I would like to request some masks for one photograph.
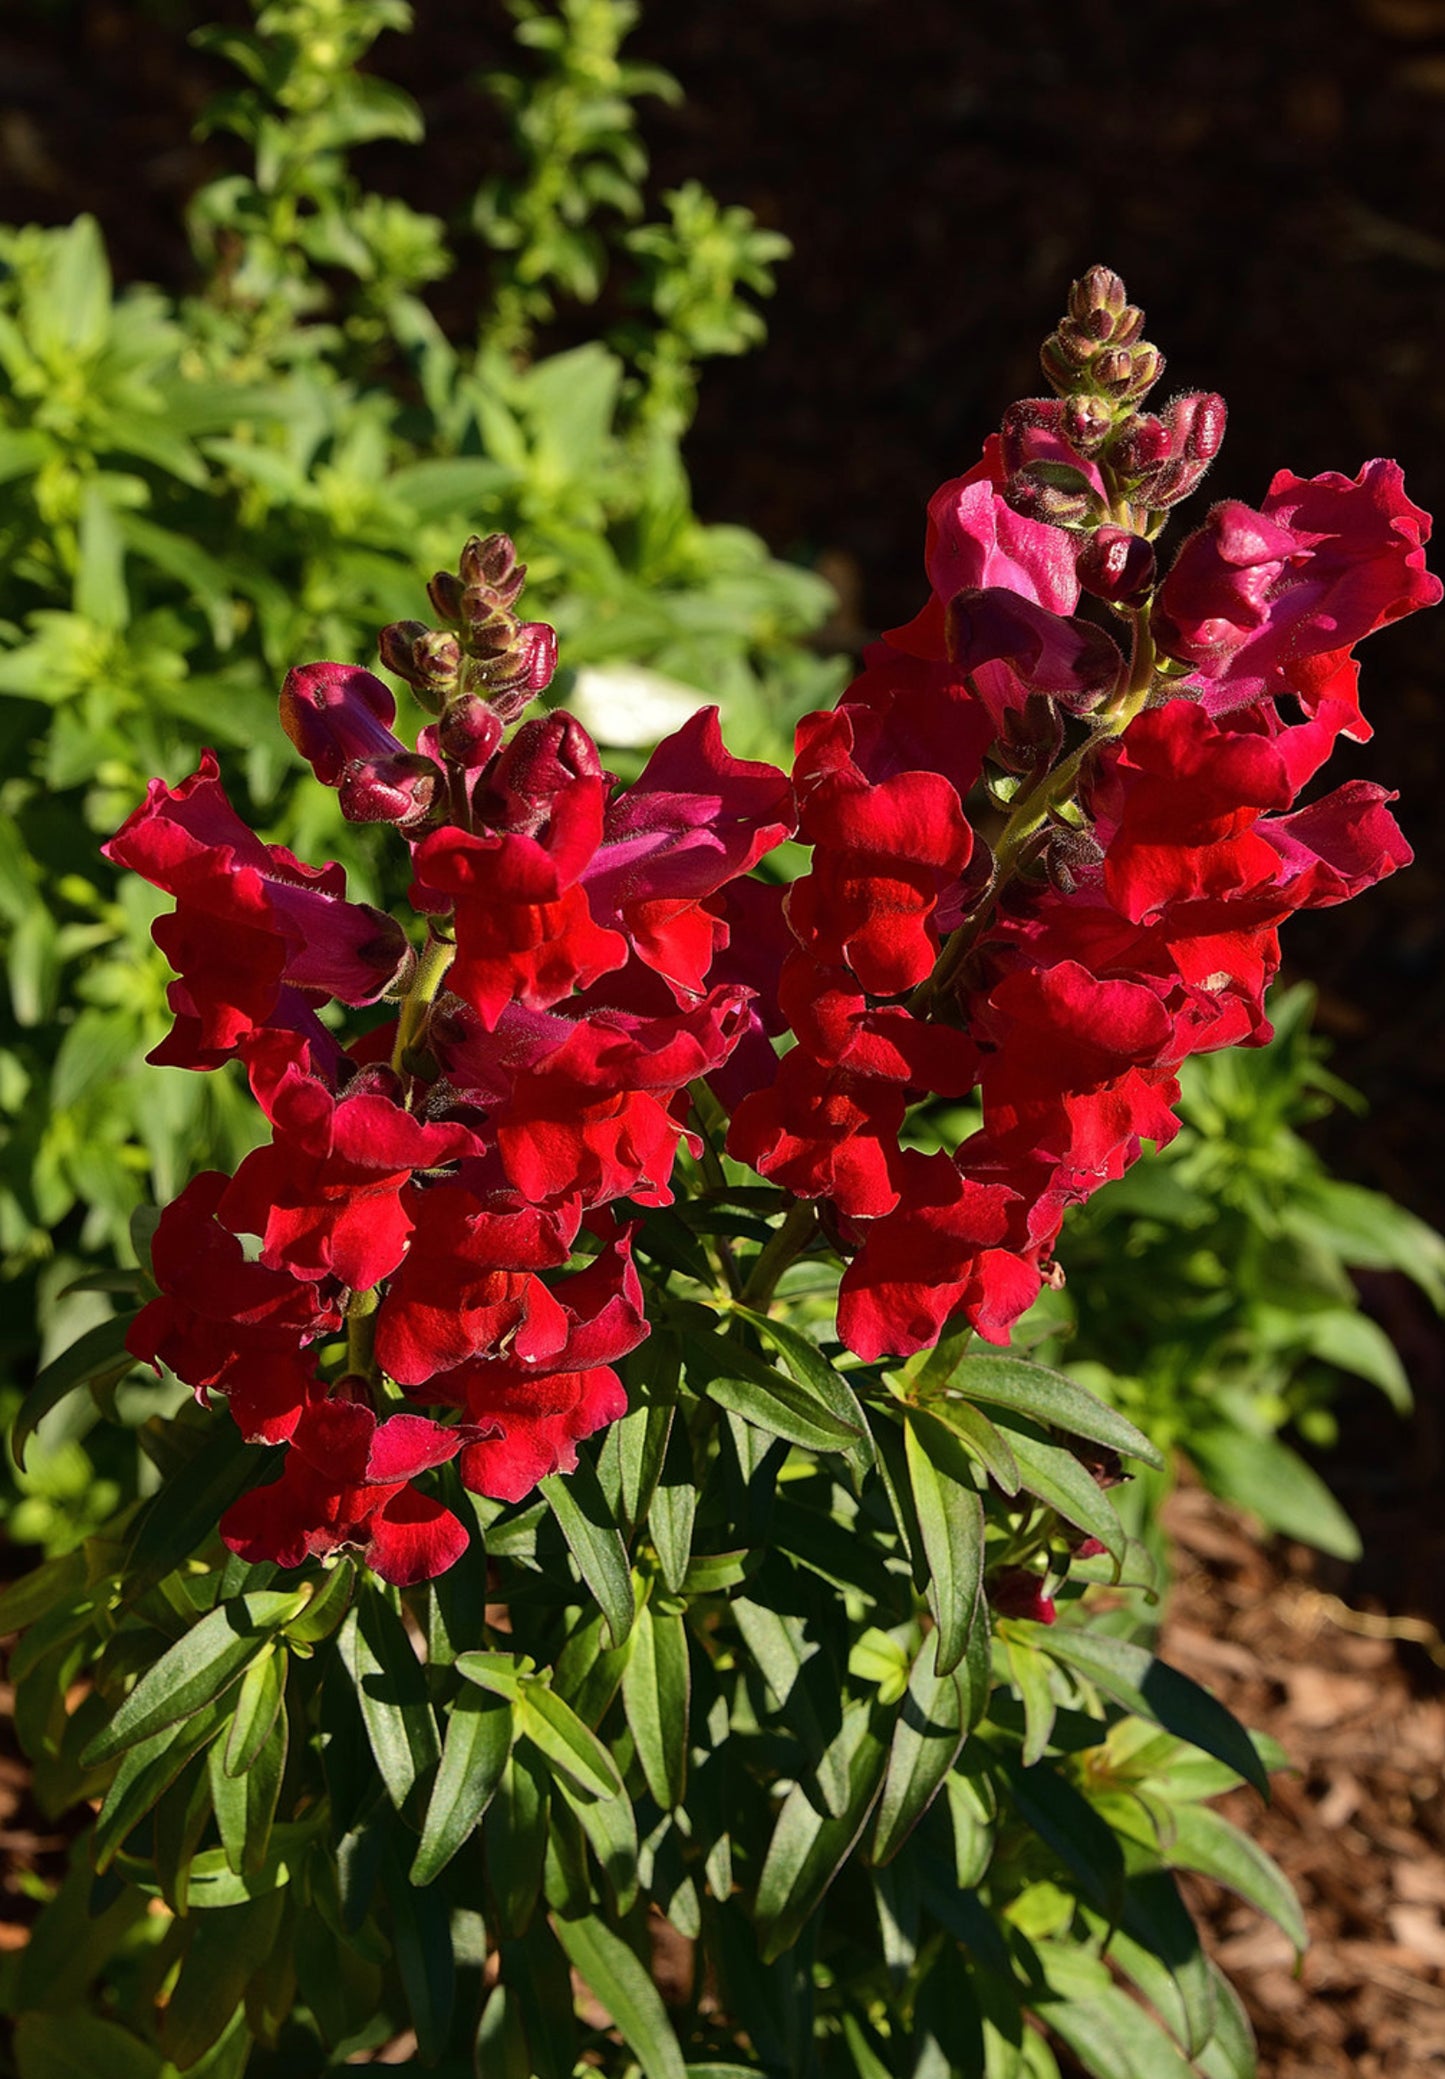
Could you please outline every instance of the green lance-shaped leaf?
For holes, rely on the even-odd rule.
[[[622,1679],[623,1707],[650,1793],[663,1810],[671,1810],[682,1802],[686,1777],[691,1676],[686,1627],[681,1613],[657,1610],[650,1602],[639,1610],[633,1651]]]
[[[846,1452],[861,1441],[857,1423],[839,1416],[791,1376],[771,1366],[731,1338],[711,1338],[688,1332],[683,1339],[689,1382],[708,1397],[760,1431],[808,1449],[823,1452]]]
[[[1356,1561],[1362,1550],[1359,1532],[1319,1475],[1277,1437],[1262,1436],[1220,1426],[1190,1436],[1187,1452],[1213,1491],[1260,1516],[1269,1527],[1308,1543],[1334,1557]]]
[[[639,1885],[639,1845],[634,1808],[628,1796],[597,1798],[580,1794],[563,1774],[554,1777],[555,1787],[575,1817],[609,1885],[618,1917],[625,1917],[635,1904]]]
[[[306,1596],[295,1591],[262,1591],[228,1601],[206,1615],[162,1656],[119,1707],[109,1725],[91,1741],[81,1758],[89,1768],[126,1751],[167,1727],[187,1720],[227,1690],[266,1648],[273,1633],[303,1606]]]
[[[1189,1804],[1173,1807],[1171,1835],[1160,1851],[1171,1867],[1200,1872],[1227,1887],[1275,1921],[1301,1953],[1307,1945],[1308,1934],[1296,1895],[1277,1865],[1255,1842],[1206,1806]]]
[[[538,1483],[572,1552],[582,1578],[605,1615],[614,1645],[621,1646],[630,1634],[635,1614],[634,1590],[626,1547],[593,1469],[584,1458],[579,1460],[576,1470],[568,1475],[554,1474]]]
[[[1066,1625],[1050,1628],[1026,1626],[1009,1619],[1007,1631],[1036,1634],[1035,1643],[1044,1652],[1084,1676],[1135,1715],[1196,1746],[1231,1768],[1268,1798],[1269,1786],[1267,1772],[1245,1729],[1223,1705],[1191,1679],[1135,1643]]]
[[[314,1645],[330,1637],[338,1629],[350,1605],[357,1580],[357,1567],[350,1558],[341,1557],[330,1564],[303,1610],[284,1627],[284,1636],[302,1645]]]
[[[217,1416],[215,1430],[180,1470],[168,1477],[137,1518],[126,1556],[125,1573],[129,1590],[134,1594],[158,1582],[216,1536],[216,1525],[229,1504],[261,1479],[277,1463],[274,1447],[243,1443],[229,1416]]]
[[[181,1972],[165,2010],[161,2037],[172,2069],[194,2066],[225,2034],[250,1981],[275,1947],[284,1904],[281,1892],[275,1892],[263,1898],[239,1901],[230,1907],[195,1917]]]
[[[288,1723],[284,1709],[275,1715],[269,1733],[242,1775],[230,1775],[224,1766],[225,1750],[220,1740],[211,1746],[208,1757],[212,1803],[227,1862],[234,1874],[255,1873],[265,1865],[287,1755]]]
[[[821,1793],[830,1811],[836,1814],[845,1810],[849,1794],[848,1772],[833,1742],[838,1722],[838,1688],[817,1643],[808,1637],[805,1619],[746,1597],[736,1597],[730,1606],[749,1652],[783,1714],[786,1725],[800,1743],[818,1773]]]
[[[1195,2079],[1195,2072],[1171,2039],[1146,2012],[1117,1987],[1101,1987],[1090,1997],[1040,2002],[1040,2015],[1094,2079]]]
[[[1257,2047],[1249,2020],[1238,1994],[1216,1965],[1210,1964],[1214,1995],[1214,2035],[1197,2062],[1206,2079],[1258,2079]]]
[[[1121,1567],[1129,1541],[1116,1511],[1093,1477],[1068,1448],[1031,1433],[1014,1420],[1007,1425],[1011,1447],[1019,1467],[1022,1487],[1071,1524],[1097,1539]]]
[[[27,1629],[85,1586],[87,1571],[84,1550],[77,1549],[45,1562],[0,1591],[0,1636]]]
[[[393,1949],[417,2043],[419,2060],[429,2066],[439,2061],[448,2043],[455,2000],[456,1958],[452,1939],[450,1907],[443,1888],[417,1887],[408,1879],[409,1836],[396,1816],[387,1817],[380,1873],[391,1914]]]
[[[659,1479],[650,1500],[647,1518],[648,1528],[657,1556],[664,1584],[671,1594],[680,1594],[688,1574],[698,1496],[697,1482],[694,1477],[691,1445],[686,1427],[680,1419],[673,1422]]]
[[[879,1866],[890,1862],[939,1790],[957,1758],[966,1735],[964,1681],[958,1671],[939,1677],[935,1664],[940,1634],[936,1629],[928,1634],[912,1664],[906,1693],[898,1707],[872,1840],[872,1861]]]
[[[92,1834],[91,1852],[97,1871],[106,1871],[134,1827],[153,1809],[189,1763],[224,1727],[228,1713],[228,1701],[223,1695],[178,1726],[167,1726],[126,1751],[106,1794]]]
[[[506,1764],[482,1834],[486,1869],[496,1908],[497,1931],[504,1936],[520,1936],[529,1924],[541,1891],[549,1825],[549,1788],[547,1768],[541,1756],[524,1746],[516,1746]]]
[[[113,2079],[165,2079],[167,2068],[160,2052],[143,2043],[115,2022],[71,2010],[63,2014],[35,2012],[23,2013],[16,2022],[13,2047],[19,2079]]]
[[[847,1774],[848,1796],[841,1814],[827,1815],[805,1784],[795,1784],[779,1811],[758,1884],[755,1913],[764,1962],[772,1962],[794,1943],[858,1841],[880,1789],[888,1751],[872,1727],[870,1706],[859,1702],[850,1707],[834,1744]]]
[[[1156,2009],[1190,2056],[1197,2055],[1215,2034],[1219,2009],[1212,1972],[1195,1925],[1171,1871],[1145,1868],[1127,1878],[1122,1923],[1112,1931],[1111,1957]],[[1101,1924],[1101,1936],[1111,1932]]]
[[[573,2079],[578,2057],[578,2029],[568,1960],[547,1922],[535,1920],[524,1937],[501,1945],[501,1987],[515,2001],[525,2037],[526,2062],[519,2068],[530,2079]],[[503,2063],[487,2061],[479,2039],[476,2070],[491,2079],[502,2079],[512,2069]]]
[[[514,1741],[514,1708],[502,1698],[470,1690],[462,1691],[449,1710],[441,1758],[423,1826],[422,1837],[410,1869],[410,1883],[416,1887],[430,1884],[473,1833],[496,1792]]]
[[[538,1679],[524,1682],[518,1709],[517,1730],[542,1754],[550,1770],[562,1773],[579,1791],[599,1798],[624,1796],[622,1780],[609,1750],[562,1699]]]
[[[287,1652],[272,1642],[245,1671],[236,1697],[234,1713],[224,1749],[224,1767],[228,1777],[244,1776],[267,1740],[283,1706],[289,1660]]]
[[[439,1742],[425,1677],[404,1627],[381,1591],[373,1585],[366,1587],[343,1623],[339,1636],[340,1657],[352,1683],[373,1756],[394,1807],[401,1809],[416,1782],[439,1758]]]
[[[925,1592],[939,1632],[937,1671],[946,1676],[963,1660],[981,1606],[984,1551],[983,1501],[973,1484],[971,1463],[958,1441],[946,1427],[924,1411],[910,1408],[905,1414],[905,1442],[908,1476],[928,1570]]]
[[[573,1919],[557,1918],[553,1927],[573,1966],[615,2022],[648,2079],[687,2079],[683,2053],[651,1976],[624,1941],[598,1917],[590,1915]]]
[[[966,1449],[985,1469],[1003,1494],[1012,1497],[1019,1492],[1020,1471],[1006,1433],[969,1402],[937,1397],[929,1403],[929,1412],[943,1422],[960,1440]]]
[[[792,1377],[812,1394],[817,1404],[857,1433],[847,1455],[856,1461],[859,1474],[866,1471],[873,1458],[872,1441],[863,1409],[849,1382],[810,1340],[786,1322],[734,1303],[730,1312],[750,1324],[779,1354]]]
[[[953,1376],[952,1388],[966,1399],[1006,1408],[1043,1424],[1095,1442],[1159,1469],[1165,1464],[1159,1451],[1140,1430],[1093,1394],[1061,1374],[1018,1357],[1000,1354],[969,1356]]]
[[[1057,1713],[1057,1704],[1052,1692],[1050,1663],[1030,1639],[1011,1631],[1005,1638],[1005,1651],[1010,1676],[1024,1707],[1025,1733],[1021,1758],[1026,1770],[1043,1758],[1053,1731]]]
[[[11,1448],[17,1465],[23,1472],[28,1443],[44,1417],[72,1392],[95,1381],[125,1372],[136,1362],[126,1348],[126,1336],[137,1315],[133,1312],[96,1324],[42,1370],[23,1399],[11,1432]]]

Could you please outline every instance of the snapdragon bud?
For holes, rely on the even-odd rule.
[[[477,693],[468,693],[451,702],[443,713],[437,726],[438,745],[447,759],[468,769],[475,769],[486,764],[499,747],[504,731],[503,719],[495,707]]]
[[[509,608],[514,605],[525,584],[528,567],[518,561],[515,547],[510,537],[503,533],[496,533],[485,538],[471,537],[464,547],[459,562],[459,575],[467,589],[488,592],[496,603]]]
[[[1113,429],[1115,412],[1108,399],[1096,394],[1085,393],[1064,399],[1062,407],[1062,430],[1065,438],[1080,455],[1090,457],[1097,453]]]
[[[1138,533],[1113,525],[1104,525],[1088,536],[1081,548],[1075,569],[1082,589],[1114,606],[1136,606],[1148,595],[1155,582],[1156,561],[1153,546]]]
[[[1111,325],[1128,307],[1127,292],[1122,278],[1112,269],[1097,263],[1071,284],[1067,300],[1069,317],[1082,321],[1097,314],[1106,316]]]
[[[1085,528],[1103,511],[1102,501],[1084,473],[1065,464],[1036,461],[1019,470],[1003,485],[1002,496],[1013,510],[1031,519],[1066,528]]]
[[[423,755],[403,752],[387,757],[355,762],[342,771],[338,783],[338,797],[343,816],[350,822],[388,822],[408,831],[428,819],[442,778],[434,762]]]
[[[1040,1577],[1023,1568],[1010,1567],[1001,1569],[989,1579],[987,1586],[988,1603],[997,1616],[1023,1618],[1048,1625],[1055,1623],[1057,1609],[1052,1599],[1044,1593],[1044,1583]]]

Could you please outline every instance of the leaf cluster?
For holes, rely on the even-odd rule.
[[[344,1560],[285,1573],[221,1554],[211,1526],[229,1498],[268,1473],[264,1448],[240,1446],[225,1416],[190,1408],[141,1432],[161,1482],[152,1498],[0,1602],[0,1625],[25,1627],[16,1660],[17,1720],[49,1809],[95,1801],[95,1825],[6,1993],[23,2031],[39,2042],[59,2008],[41,1973],[57,1929],[94,1928],[86,1969],[123,1989],[105,2019],[176,2072],[241,2072],[253,2050],[317,2072],[412,2028],[421,2062],[442,2071],[707,2073],[1052,2072],[1059,2041],[1094,2075],[1250,2073],[1253,2056],[1233,1998],[1203,1956],[1174,1873],[1207,1870],[1302,1939],[1297,1906],[1269,1860],[1202,1801],[1276,1761],[1203,1691],[1106,1620],[1152,1584],[1100,1474],[1160,1462],[1147,1437],[1071,1379],[1017,1357],[944,1349],[922,1365],[863,1367],[806,1331],[805,1298],[775,1316],[743,1300],[766,1233],[744,1186],[702,1187],[645,1217],[639,1246],[654,1334],[629,1362],[629,1412],[577,1464],[520,1504],[480,1503],[440,1475],[476,1530],[463,1564],[422,1590],[391,1591]],[[990,1610],[993,1585],[1026,1569],[1059,1600],[1052,1628]],[[41,1401],[75,1389],[115,1355],[112,1334],[51,1375]],[[664,2000],[653,1958],[662,1939],[690,1962]]]

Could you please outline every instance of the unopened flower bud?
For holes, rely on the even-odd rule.
[[[455,624],[463,619],[462,604],[465,587],[462,580],[453,572],[437,572],[427,586],[428,596],[437,614],[443,621]]]
[[[1063,436],[1081,456],[1091,456],[1097,453],[1113,428],[1114,412],[1108,399],[1093,393],[1083,393],[1069,398],[1063,402],[1061,421]]]
[[[1065,528],[1083,528],[1101,509],[1100,499],[1082,472],[1062,464],[1035,462],[1010,477],[1003,487],[1002,495],[1009,506],[1024,517]]]
[[[351,763],[386,758],[405,749],[390,727],[395,718],[395,701],[388,687],[373,674],[357,666],[336,662],[320,662],[294,668],[286,676],[279,700],[281,726],[324,785],[338,785],[344,769]]]
[[[417,643],[431,633],[426,623],[418,621],[403,621],[383,627],[378,636],[378,653],[385,668],[411,684],[414,668],[414,655]]]
[[[350,822],[386,822],[406,830],[424,821],[432,808],[440,778],[436,765],[423,755],[402,752],[388,757],[355,762],[342,771],[337,788],[342,815]]]
[[[1070,286],[1067,306],[1070,317],[1081,320],[1100,312],[1113,321],[1127,307],[1127,292],[1121,277],[1113,270],[1101,264],[1095,264]]]
[[[1000,427],[1000,451],[1005,473],[1010,476],[1022,469],[1038,452],[1030,436],[1041,432],[1056,438],[1061,435],[1065,407],[1058,398],[1026,398],[1014,402],[1004,412]]]
[[[485,800],[478,803],[484,818],[498,828],[533,833],[547,821],[556,795],[578,778],[601,778],[604,770],[596,747],[583,725],[570,713],[558,710],[523,724],[498,760],[488,784]]]
[[[1101,864],[1104,855],[1102,848],[1091,830],[1059,827],[1051,831],[1044,857],[1048,878],[1061,894],[1069,895],[1074,892],[1081,877]]]
[[[476,693],[468,693],[448,704],[437,725],[437,741],[445,757],[469,770],[484,766],[499,747],[504,731],[503,718],[489,702]]]
[[[1110,452],[1110,461],[1117,475],[1127,481],[1142,477],[1174,456],[1175,448],[1170,429],[1161,419],[1153,415],[1139,415],[1130,420]]]
[[[529,700],[545,690],[555,674],[557,661],[557,638],[555,629],[545,622],[519,623],[502,669],[493,673],[492,682],[496,692],[525,692]]]
[[[1222,446],[1227,422],[1227,409],[1224,399],[1216,393],[1197,392],[1186,394],[1174,400],[1166,410],[1165,419],[1171,431],[1175,456],[1193,462],[1207,464],[1213,460]]]
[[[472,537],[464,547],[459,563],[459,572],[465,587],[490,590],[498,603],[510,607],[522,591],[526,578],[526,566],[518,562],[515,547],[510,537],[502,532],[484,538]]]
[[[1121,312],[1115,323],[1110,342],[1117,347],[1129,347],[1135,344],[1141,337],[1145,320],[1144,313],[1140,308],[1130,305]]]
[[[1138,401],[1161,379],[1166,365],[1164,356],[1148,342],[1142,342],[1129,350],[1132,363],[1132,373],[1123,394],[1127,401]]]
[[[1081,548],[1076,567],[1079,583],[1086,591],[1112,605],[1131,606],[1139,604],[1153,588],[1155,577],[1155,555],[1152,545],[1138,533],[1113,525],[1104,525],[1088,536]]]

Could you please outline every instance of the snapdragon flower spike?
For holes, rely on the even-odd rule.
[[[826,1200],[824,1225],[848,1258],[839,1298],[839,1335],[868,1360],[925,1349],[954,1318],[1001,1342],[1049,1277],[1066,1212],[1175,1132],[1178,1067],[1191,1053],[1269,1037],[1263,995],[1279,964],[1279,928],[1295,910],[1343,901],[1410,860],[1382,788],[1355,780],[1301,807],[1297,799],[1342,736],[1363,737],[1353,644],[1442,592],[1422,561],[1430,523],[1405,496],[1397,464],[1370,462],[1356,478],[1276,476],[1261,513],[1226,501],[1158,576],[1155,517],[1194,486],[1221,446],[1226,412],[1212,393],[1194,392],[1147,418],[1135,406],[1161,367],[1116,276],[1096,268],[1078,284],[1044,361],[1061,397],[1014,406],[977,466],[930,501],[925,559],[932,595],[914,621],[875,644],[833,713],[800,724],[795,784],[813,863],[783,905],[797,950],[780,963],[777,996],[797,1044],[734,1109],[729,1151],[798,1195]],[[958,1148],[924,1156],[902,1144],[906,1111],[921,1094],[953,1097],[977,1089],[984,1125]],[[984,762],[1014,778],[996,853],[970,838],[963,806]],[[897,1084],[861,1046],[888,1018],[905,1020]],[[1131,659],[1079,607],[1081,586],[1132,627]],[[936,1055],[907,1035],[911,1025],[952,1042]]]

